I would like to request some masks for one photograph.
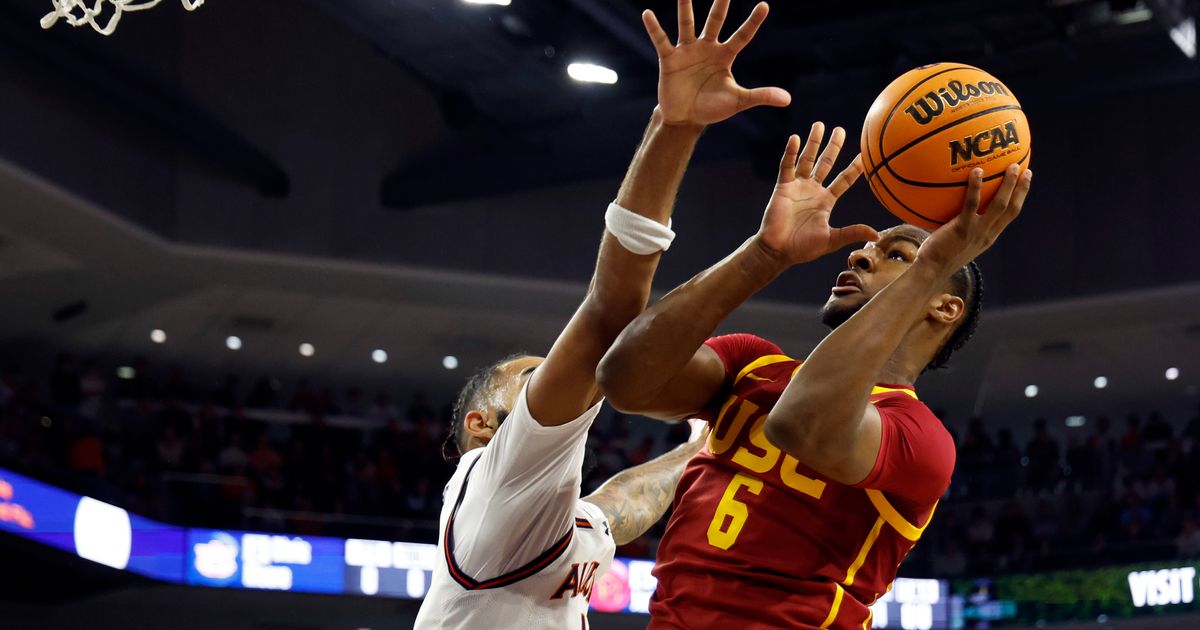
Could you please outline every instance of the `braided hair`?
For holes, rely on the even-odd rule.
[[[923,371],[925,372],[946,367],[952,355],[969,341],[976,331],[980,317],[984,290],[982,273],[976,262],[972,261],[953,275],[951,281],[953,294],[964,299],[966,311],[964,318]]]
[[[442,446],[443,459],[448,462],[454,462],[464,454],[468,438],[463,420],[468,412],[482,408],[491,390],[493,382],[500,373],[503,366],[516,359],[529,356],[524,353],[515,353],[505,357],[494,363],[481,369],[471,376],[460,391],[453,409],[449,434]],[[508,414],[508,410],[500,409],[498,418],[501,423]]]

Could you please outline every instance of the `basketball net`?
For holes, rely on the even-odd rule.
[[[51,0],[55,9],[40,20],[41,26],[45,30],[53,27],[60,18],[65,20],[72,26],[78,27],[86,24],[102,35],[109,35],[114,32],[123,13],[144,10],[157,6],[162,0]],[[193,11],[203,5],[205,0],[181,0],[185,10]],[[106,23],[100,24],[104,19],[101,13],[109,12]],[[112,5],[106,9],[106,5]]]

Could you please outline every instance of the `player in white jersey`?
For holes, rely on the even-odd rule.
[[[454,445],[463,456],[444,493],[439,550],[441,560],[417,619],[416,630],[587,628],[586,611],[592,586],[610,565],[616,545],[636,539],[660,518],[670,504],[683,465],[700,446],[698,438],[664,456],[616,475],[588,498],[579,498],[586,435],[602,400],[594,377],[598,362],[625,326],[645,308],[660,255],[670,243],[669,217],[682,174],[702,128],[757,105],[786,106],[791,98],[782,88],[747,89],[736,84],[731,69],[735,56],[748,44],[767,15],[767,5],[761,2],[737,31],[725,42],[718,41],[730,0],[715,0],[701,35],[696,37],[690,0],[679,0],[679,42],[673,46],[651,11],[642,16],[659,58],[658,106],[613,205],[609,208],[594,275],[585,298],[545,358],[525,356],[504,360],[472,378],[461,393],[455,410]]]

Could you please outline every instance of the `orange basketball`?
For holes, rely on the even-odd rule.
[[[907,223],[934,230],[960,213],[969,172],[976,167],[984,169],[982,204],[987,205],[999,186],[1006,168],[1014,162],[1029,167],[1031,140],[1027,120],[1013,92],[993,76],[976,67],[955,63],[939,63],[919,67],[902,75],[889,84],[872,104],[862,128],[861,149],[867,181],[878,200],[892,213]]]

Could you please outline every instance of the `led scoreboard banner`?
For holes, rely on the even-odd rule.
[[[955,596],[964,600],[963,616],[966,620],[985,622],[995,625],[1025,625],[1039,623],[1127,618],[1185,612],[1200,612],[1200,600],[1197,596],[1200,585],[1200,560],[1172,560],[1161,562],[1095,569],[1012,575],[986,579],[955,580]]]
[[[906,578],[897,578],[889,591],[879,598],[870,608],[873,629],[930,630],[947,630],[960,627],[955,620],[961,618],[957,613],[961,608],[960,602],[950,597],[948,584],[945,580]]]
[[[438,558],[436,545],[427,544],[180,527],[159,523],[90,497],[84,497],[0,468],[0,531],[15,534],[95,562],[168,582],[208,587],[254,589],[421,599],[427,593]],[[645,613],[657,582],[650,574],[653,561],[618,558],[594,587],[591,602],[593,609],[609,612]]]
[[[127,512],[123,509],[89,497],[84,497],[0,468],[0,529],[108,566],[161,580],[178,583],[183,581],[183,528],[162,524]]]
[[[421,599],[427,594],[435,568],[441,560],[435,545],[415,543],[180,527],[159,523],[90,497],[81,496],[0,468],[0,529],[102,564],[171,583],[208,587],[270,590]],[[901,578],[872,608],[875,629],[940,630],[951,628],[952,603],[945,581]],[[591,609],[601,612],[646,614],[657,583],[651,572],[655,562],[648,560],[615,558],[609,571],[595,582],[590,599]]]

